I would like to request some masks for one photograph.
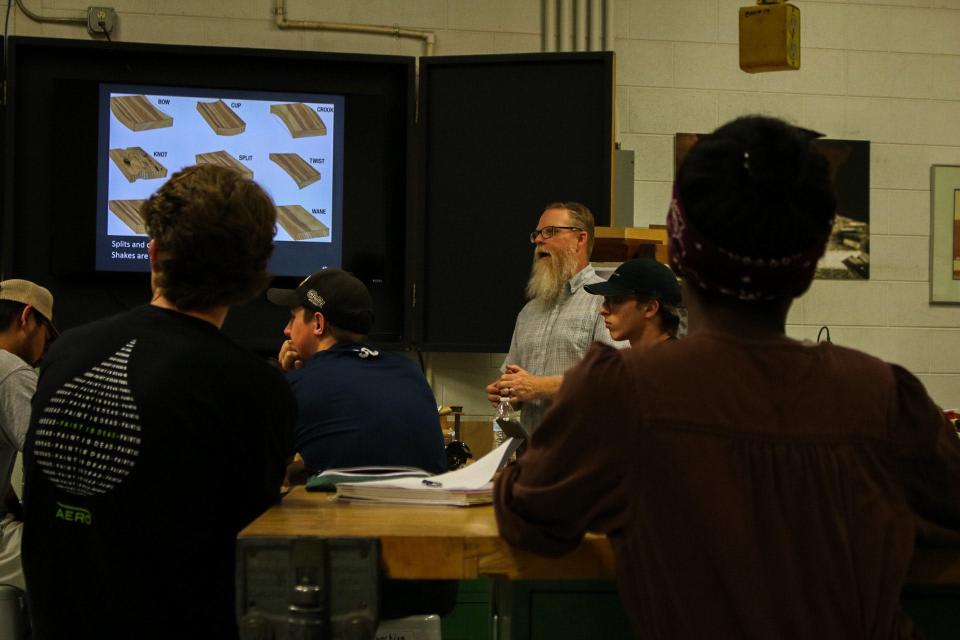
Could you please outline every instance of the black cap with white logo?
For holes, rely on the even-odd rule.
[[[606,296],[628,295],[647,296],[658,299],[667,304],[678,307],[681,302],[681,293],[678,281],[672,270],[667,266],[654,260],[645,258],[636,258],[623,263],[615,271],[606,282],[590,284],[584,287],[590,294]]]
[[[325,269],[306,278],[294,289],[282,289],[272,288],[267,290],[267,297],[269,301],[280,306],[291,308],[301,306],[314,311],[321,312],[328,321],[342,329],[365,335],[369,334],[372,327],[374,318],[372,297],[364,284],[357,278],[345,271],[338,269]]]

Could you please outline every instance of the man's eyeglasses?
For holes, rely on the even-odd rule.
[[[538,236],[542,236],[545,240],[552,238],[560,232],[566,230],[581,232],[583,229],[571,226],[547,226],[540,229],[537,229],[530,234],[530,239],[531,243],[535,243]]]

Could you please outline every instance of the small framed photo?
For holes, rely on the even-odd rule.
[[[930,241],[930,303],[960,303],[960,166],[932,165],[931,170],[931,218]]]
[[[837,201],[837,208],[833,228],[824,254],[817,266],[815,277],[821,279],[868,280],[870,276],[869,228],[870,224],[870,142],[865,140],[849,140],[818,138],[812,143],[827,159]],[[687,133],[675,133],[675,175],[686,155],[703,134]]]

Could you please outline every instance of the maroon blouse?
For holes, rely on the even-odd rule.
[[[960,441],[917,379],[906,370],[853,350],[825,343],[816,345],[784,339],[759,341],[706,332],[644,350],[617,350],[595,344],[582,363],[567,373],[559,395],[520,461],[507,467],[496,483],[496,512],[501,535],[516,546],[555,556],[574,548],[587,530],[607,534],[615,551],[619,592],[638,636],[645,638],[910,638],[914,627],[900,609],[899,594],[916,543],[960,545]]]

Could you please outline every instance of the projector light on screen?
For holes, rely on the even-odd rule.
[[[273,199],[278,213],[275,249],[267,269],[274,275],[301,277],[325,267],[342,267],[343,130],[345,99],[342,95],[219,90],[183,87],[105,84],[101,84],[99,99],[96,267],[98,271],[149,271],[146,229],[140,210],[144,202],[175,172],[192,164],[214,164],[228,167],[259,183]]]

